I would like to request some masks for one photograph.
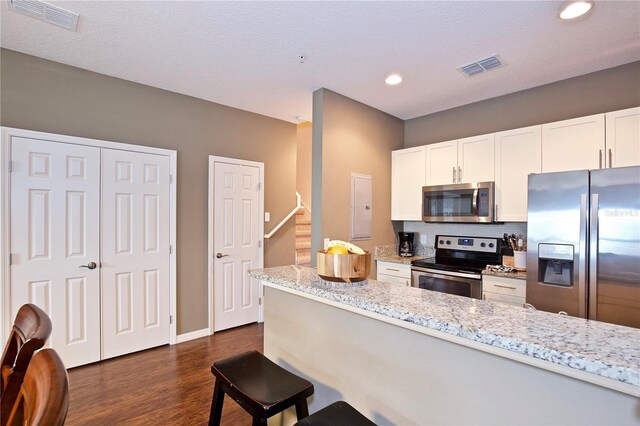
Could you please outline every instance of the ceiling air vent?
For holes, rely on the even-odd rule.
[[[21,14],[76,32],[79,15],[58,7],[39,0],[11,0],[8,4],[9,9]]]
[[[493,69],[503,66],[504,62],[499,55],[495,54],[495,55],[490,56],[462,66],[456,68],[463,73],[468,77]]]

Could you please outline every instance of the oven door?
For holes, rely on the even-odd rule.
[[[482,279],[476,275],[463,273],[451,272],[446,272],[424,268],[412,268],[412,276],[411,285],[414,287],[456,295],[478,299],[482,299]]]

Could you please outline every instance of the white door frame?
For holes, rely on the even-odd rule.
[[[1,131],[0,148],[0,200],[2,204],[0,208],[0,322],[4,325],[0,330],[0,351],[6,340],[14,320],[10,316],[10,170],[10,144],[12,137],[20,137],[55,142],[146,153],[169,156],[170,160],[170,242],[171,246],[170,255],[170,312],[171,318],[169,343],[176,344],[177,317],[176,312],[176,260],[177,256],[176,237],[177,151],[158,148],[56,134],[6,127],[0,127]]]
[[[214,334],[214,270],[213,272],[214,264],[213,258],[214,254],[214,211],[215,189],[214,180],[215,176],[214,171],[214,166],[216,162],[220,162],[239,165],[258,167],[259,171],[260,184],[259,193],[259,205],[258,240],[260,249],[259,254],[258,268],[263,268],[264,258],[264,163],[232,158],[209,155],[208,188],[208,291],[209,335]],[[262,306],[263,295],[262,282],[259,280],[259,295],[258,322],[263,322],[263,304]]]

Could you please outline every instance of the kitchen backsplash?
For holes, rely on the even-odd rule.
[[[404,232],[412,232],[416,233],[414,240],[415,244],[421,243],[420,236],[426,236],[426,246],[433,246],[435,242],[435,235],[469,236],[472,237],[495,237],[501,239],[504,233],[515,234],[526,239],[527,225],[523,222],[515,222],[496,224],[478,224],[428,223],[413,221],[404,221]]]

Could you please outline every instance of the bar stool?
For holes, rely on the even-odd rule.
[[[220,425],[223,402],[225,393],[235,400],[239,405],[253,417],[253,425],[266,425],[268,418],[290,407],[295,405],[298,420],[308,416],[307,398],[313,394],[314,388],[312,383],[288,371],[274,363],[257,351],[250,351],[215,362],[211,368],[211,373],[216,377],[210,413],[209,425]]]
[[[346,402],[342,401],[338,401],[333,403],[313,414],[297,422],[294,426],[375,426],[375,424]]]

